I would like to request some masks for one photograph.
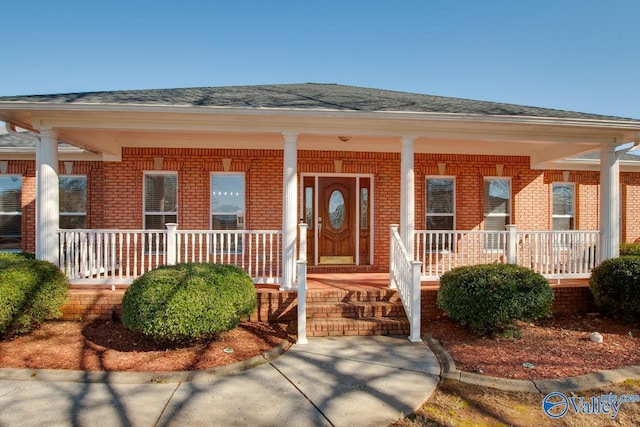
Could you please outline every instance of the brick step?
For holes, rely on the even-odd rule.
[[[347,302],[331,302],[311,303],[307,304],[307,319],[338,318],[389,318],[404,319],[406,317],[401,301],[390,302],[386,301],[373,301],[369,302],[363,301],[349,301]]]
[[[329,319],[307,319],[307,336],[360,336],[383,335],[408,335],[410,332],[410,327],[407,319],[374,318],[362,318],[358,319],[340,318],[333,318]]]
[[[380,288],[382,289],[360,290],[311,290],[307,291],[307,301],[310,303],[337,302],[351,302],[355,301],[368,302],[381,301],[392,302],[401,301],[396,289]]]

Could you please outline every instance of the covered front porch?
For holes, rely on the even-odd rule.
[[[182,262],[216,262],[236,265],[247,271],[257,285],[274,286],[304,302],[309,266],[329,273],[340,261],[354,273],[365,271],[385,274],[387,285],[396,288],[411,324],[411,340],[420,339],[421,282],[437,279],[456,266],[498,262],[528,266],[551,279],[585,278],[599,261],[617,256],[621,237],[620,157],[640,140],[638,121],[577,113],[444,98],[340,86],[308,84],[260,87],[179,89],[6,98],[0,101],[0,118],[8,122],[8,131],[23,140],[15,128],[30,130],[34,153],[9,153],[0,166],[23,187],[20,206],[26,212],[12,212],[16,223],[21,222],[22,250],[35,250],[37,258],[57,263],[75,285],[118,287],[129,283],[152,268]],[[82,175],[81,199],[61,214],[60,174]],[[563,227],[555,227],[555,187],[574,189]],[[623,183],[628,191],[627,201],[640,192],[637,164]],[[624,224],[635,224],[624,237],[633,240],[640,236],[634,209],[628,204]],[[597,165],[562,163],[563,159],[597,152]],[[77,229],[61,229],[61,215],[82,217]],[[72,155],[58,150],[61,141],[81,149]]]

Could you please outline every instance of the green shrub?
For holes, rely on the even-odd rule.
[[[620,246],[620,256],[640,256],[640,243],[622,243]]]
[[[60,308],[66,301],[69,285],[68,279],[56,266],[48,262],[34,259],[27,254],[7,253],[0,253],[0,335],[7,336],[26,333],[32,330],[48,318],[57,318],[62,315]]]
[[[151,271],[136,279],[124,294],[122,321],[126,327],[159,341],[173,342],[214,337],[221,332],[235,328],[243,317],[251,314],[257,305],[256,292],[251,278],[242,270],[233,266],[204,263],[190,263],[163,267]]]
[[[640,319],[640,257],[636,256],[626,256],[612,259],[605,261],[593,270],[590,280],[590,289],[594,297],[595,302],[601,309],[619,314],[623,316],[628,316]]]
[[[512,327],[515,320],[530,321],[550,314],[553,297],[553,292],[547,280],[542,276],[529,269],[509,264],[489,264],[485,265],[458,267],[446,273],[441,277],[437,303],[451,318],[481,333],[496,333]]]

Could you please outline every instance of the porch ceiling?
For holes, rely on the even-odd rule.
[[[108,108],[65,108],[58,105],[12,105],[0,104],[0,119],[34,131],[47,128],[57,129],[61,141],[104,155],[106,160],[119,160],[122,147],[247,148],[282,149],[282,132],[299,132],[298,149],[303,150],[394,152],[400,152],[400,136],[414,136],[416,153],[481,154],[530,156],[532,167],[547,167],[557,160],[596,150],[603,145],[619,145],[626,142],[640,140],[640,125],[636,122],[566,118],[491,116],[472,114],[416,113],[408,112],[306,111],[287,109],[251,109],[121,106]],[[350,136],[349,141],[343,142],[337,136]]]

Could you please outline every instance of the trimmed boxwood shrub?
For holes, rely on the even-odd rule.
[[[594,297],[594,301],[601,309],[615,313],[623,316],[634,317],[640,320],[640,257],[636,256],[626,256],[607,260],[602,263],[593,270],[590,280],[590,289]]]
[[[48,262],[40,260],[35,260],[31,254],[21,253],[0,253],[0,336],[8,336],[27,333],[34,329],[45,320],[49,318],[59,318],[62,314],[59,308],[66,302],[69,286],[68,279],[56,266]]]
[[[640,243],[622,243],[620,246],[620,256],[640,256]]]
[[[553,297],[553,291],[544,277],[527,268],[509,264],[487,264],[483,265],[458,267],[446,273],[441,277],[437,303],[451,318],[481,333],[490,333],[501,332],[508,328],[512,328],[515,320],[530,321],[550,314]]]
[[[134,281],[123,296],[122,322],[128,328],[162,342],[177,342],[195,339],[214,338],[221,332],[235,328],[243,317],[250,315],[256,307],[257,303],[256,293],[252,280],[245,271],[233,266],[205,263],[188,263],[162,267],[146,273]]]

